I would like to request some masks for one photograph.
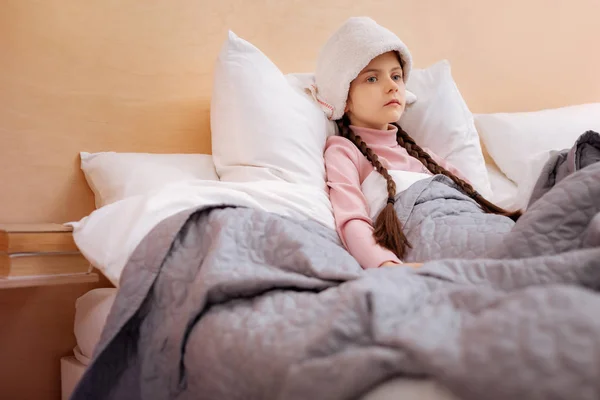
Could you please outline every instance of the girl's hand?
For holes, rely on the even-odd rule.
[[[382,264],[381,263],[381,267],[392,266],[406,266],[416,268],[422,267],[423,263],[407,263],[399,264],[392,262],[386,262]]]

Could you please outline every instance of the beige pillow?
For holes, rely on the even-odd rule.
[[[80,152],[81,166],[88,184],[94,193],[96,209],[131,196],[149,193],[173,182],[195,179],[208,180],[219,180],[213,162],[212,156],[205,154],[164,154],[101,152],[96,153]]]

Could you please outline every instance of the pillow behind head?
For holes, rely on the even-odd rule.
[[[327,190],[323,154],[326,138],[336,132],[335,122],[329,121],[314,97],[314,74],[283,74],[259,49],[230,32],[217,60],[211,106],[212,152],[216,169],[222,181],[235,181],[276,180],[312,186],[320,190]],[[429,148],[459,169],[483,196],[491,197],[491,188],[479,140],[472,116],[451,75],[449,62],[442,61],[426,69],[413,69],[407,88],[412,103],[400,120],[402,126],[421,146]],[[324,209],[325,205],[316,202],[315,207]]]
[[[452,76],[450,63],[446,60],[442,60],[424,69],[413,69],[406,88],[416,95],[417,101],[406,109],[399,121],[400,126],[422,147],[427,147],[458,169],[472,184],[481,195],[488,199],[493,195],[478,134],[474,122],[474,118],[461,94]]]
[[[411,75],[408,81],[406,93],[408,106],[398,122],[407,133],[422,147],[428,148],[460,170],[463,175],[471,182],[476,190],[486,198],[490,198],[492,194],[491,186],[485,163],[481,146],[472,115],[452,78],[450,65],[447,60],[443,60],[425,69],[412,69]],[[314,74],[291,74],[301,87],[314,94]],[[330,121],[331,129],[335,129],[334,123]]]
[[[228,37],[221,50],[216,63],[211,104],[211,119],[212,151],[215,168],[222,182],[276,181],[290,184],[290,191],[300,190],[302,199],[295,204],[301,213],[331,227],[333,218],[327,191],[323,153],[327,136],[335,133],[335,128],[309,94],[303,90],[299,80],[283,74],[274,63],[257,48],[229,31]],[[289,201],[293,201],[294,197],[290,196]]]
[[[281,71],[258,48],[230,32],[217,60],[211,104],[212,151],[216,169],[221,180],[238,182],[264,180],[275,180],[310,185],[325,190],[325,172],[323,152],[327,136],[334,132],[325,115],[309,95],[291,85]]]

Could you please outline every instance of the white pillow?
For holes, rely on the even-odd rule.
[[[215,166],[220,179],[225,182],[276,181],[305,185],[315,189],[315,197],[310,199],[311,210],[307,210],[307,215],[315,212],[321,216],[319,221],[331,219],[331,206],[327,196],[321,196],[327,191],[323,153],[327,136],[335,133],[334,127],[329,124],[325,115],[309,94],[302,90],[301,85],[291,85],[295,79],[287,77],[257,48],[230,31],[216,62],[211,108],[212,152]]]
[[[148,193],[173,182],[191,179],[218,180],[211,155],[201,154],[161,154],[102,152],[95,153],[81,152],[81,168],[90,187],[94,194],[96,209],[131,196]]]
[[[217,172],[223,181],[278,180],[326,187],[323,153],[326,138],[335,132],[335,126],[325,115],[307,91],[307,82],[311,74],[293,74],[285,76],[261,51],[231,32],[217,60],[211,108],[212,151]],[[412,71],[407,88],[418,100],[407,109],[400,122],[405,130],[414,137],[423,147],[427,147],[459,169],[483,196],[490,197],[492,192],[479,140],[472,116],[451,75],[450,64],[445,59],[426,69]]]
[[[211,109],[212,152],[217,173],[222,181],[281,180],[292,183],[300,183],[325,188],[325,174],[323,151],[329,128],[327,118],[310,96],[289,84],[285,76],[272,61],[253,45],[231,32],[218,57],[215,70]]]
[[[491,186],[473,116],[461,94],[452,76],[450,63],[446,60],[442,60],[424,69],[413,69],[406,88],[416,95],[417,101],[406,109],[399,122],[403,129],[422,147],[428,148],[457,168],[473,185],[478,192],[488,199],[492,196]]]
[[[515,210],[520,208],[518,196],[519,195],[517,186],[510,180],[498,169],[496,165],[486,164],[493,194],[488,200],[498,206],[507,210]]]
[[[407,85],[407,101],[409,105],[399,122],[402,128],[414,138],[420,146],[428,148],[460,170],[463,174],[484,197],[488,198],[492,196],[491,186],[473,116],[460,93],[456,84],[452,77],[450,63],[445,59],[425,69],[413,69]],[[311,91],[311,86],[314,81],[314,74],[304,73],[302,74],[291,74],[306,91]],[[331,129],[335,129],[334,123],[330,121]]]
[[[600,131],[600,102],[532,112],[481,114],[475,114],[476,127],[483,142],[490,155],[498,166],[509,178],[515,182],[521,191],[529,192],[540,171],[544,161],[552,150],[560,150],[571,148],[579,136],[588,130]]]
[[[516,208],[523,210],[527,209],[529,200],[543,168],[551,156],[551,151],[543,151],[543,152],[532,154],[528,160],[528,162],[523,169],[519,179],[519,184],[517,188]]]

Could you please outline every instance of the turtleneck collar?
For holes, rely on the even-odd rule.
[[[350,129],[357,135],[361,137],[362,140],[370,146],[375,145],[380,145],[393,146],[397,144],[396,136],[398,129],[395,125],[389,124],[387,130],[381,130],[361,127],[350,125]]]

